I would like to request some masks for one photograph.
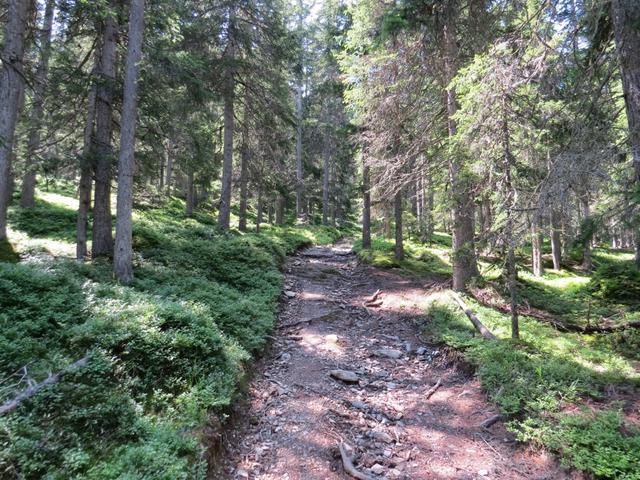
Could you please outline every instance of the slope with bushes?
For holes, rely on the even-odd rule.
[[[51,194],[39,199],[37,207],[27,212],[16,208],[11,213],[12,260],[20,253],[20,263],[0,262],[0,404],[14,397],[32,383],[44,380],[52,372],[63,371],[76,360],[88,356],[87,366],[68,370],[59,383],[46,387],[9,414],[0,416],[0,478],[86,479],[137,478],[170,480],[204,478],[206,471],[202,441],[236,395],[252,355],[260,351],[273,324],[281,290],[281,277],[278,268],[285,255],[306,244],[335,241],[340,232],[328,227],[265,227],[262,234],[221,234],[214,225],[213,216],[200,211],[192,220],[183,217],[184,204],[174,199],[168,206],[139,208],[134,229],[136,281],[128,288],[115,283],[108,262],[80,264],[64,256],[73,254],[72,236],[75,218],[69,197]]]

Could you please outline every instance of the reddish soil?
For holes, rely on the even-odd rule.
[[[289,259],[286,265],[284,305],[274,335],[271,349],[258,365],[248,390],[246,403],[237,407],[234,427],[225,435],[225,449],[211,478],[219,479],[294,480],[348,479],[338,447],[343,443],[361,478],[414,479],[579,479],[579,475],[562,469],[549,453],[517,443],[500,422],[485,430],[477,425],[497,412],[496,407],[488,401],[473,373],[451,358],[441,347],[425,344],[419,337],[420,327],[427,319],[417,305],[426,292],[423,286],[390,272],[359,264],[346,242],[332,247],[310,248]],[[330,371],[340,368],[358,376],[357,383],[347,383],[330,377]],[[382,305],[376,308],[365,308],[362,303],[380,288]],[[427,399],[427,392],[440,380],[442,385]],[[397,360],[385,354],[400,355]]]

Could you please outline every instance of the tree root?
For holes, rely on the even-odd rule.
[[[343,442],[339,446],[340,452],[344,469],[346,473],[355,478],[359,480],[374,480],[372,476],[367,475],[357,470],[354,465],[352,458],[348,454]]]

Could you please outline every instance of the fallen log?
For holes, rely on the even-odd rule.
[[[496,414],[486,419],[482,422],[479,424],[479,428],[487,429],[502,419],[502,415],[498,414]]]
[[[484,338],[492,340],[496,340],[497,339],[493,333],[485,326],[482,323],[478,318],[464,302],[456,292],[451,291],[451,295],[452,297],[464,312],[476,329]]]
[[[353,460],[348,454],[343,442],[339,446],[340,452],[344,469],[346,473],[355,478],[359,480],[375,480],[372,476],[367,475],[357,470],[353,464]]]
[[[88,355],[73,363],[63,371],[49,375],[49,377],[43,381],[35,384],[26,389],[11,400],[6,402],[0,406],[0,415],[13,411],[16,408],[24,401],[32,397],[45,387],[57,383],[65,375],[76,369],[81,367],[87,364],[89,359]]]

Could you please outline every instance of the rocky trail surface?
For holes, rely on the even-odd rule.
[[[289,480],[364,479],[554,479],[579,478],[561,469],[549,454],[517,443],[499,421],[485,429],[480,424],[497,413],[495,406],[488,402],[472,372],[459,365],[442,347],[429,345],[420,338],[421,325],[428,320],[418,306],[428,289],[425,278],[419,282],[358,263],[347,241],[334,246],[309,248],[290,258],[285,266],[284,303],[268,354],[258,363],[244,403],[236,408],[234,424],[225,435],[223,452],[210,478],[223,479]]]

